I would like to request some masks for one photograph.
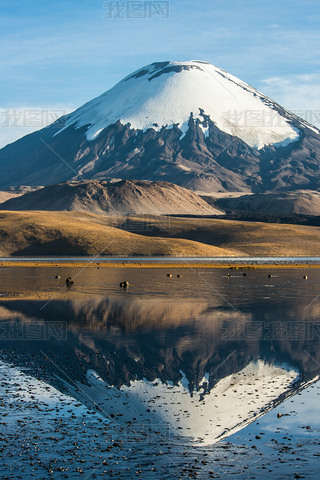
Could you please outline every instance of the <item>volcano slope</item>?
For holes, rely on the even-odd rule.
[[[47,127],[24,137],[0,150],[0,189],[20,185],[50,185],[71,180],[91,179],[102,180],[116,179],[166,181],[197,191],[208,192],[260,192],[302,189],[318,189],[320,185],[320,135],[319,130],[287,110],[238,78],[211,64],[200,61],[172,62],[167,61],[150,64],[129,75],[108,91]]]

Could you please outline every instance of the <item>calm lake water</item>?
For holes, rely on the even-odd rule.
[[[237,444],[246,443],[259,436],[262,455],[268,455],[267,449],[274,436],[273,423],[284,420],[292,439],[300,441],[308,429],[308,442],[319,438],[318,390],[305,398],[302,405],[299,399],[307,387],[317,381],[320,373],[320,271],[316,269],[241,269],[151,269],[41,268],[0,268],[0,339],[1,359],[21,368],[28,368],[28,372],[45,381],[116,422],[120,426],[134,426],[135,431],[147,429],[182,447],[189,445],[204,447],[227,441]],[[71,288],[65,288],[65,279],[68,275],[75,281]],[[119,285],[125,279],[131,286],[123,290]],[[312,456],[315,463],[314,450],[305,452],[305,459]],[[284,416],[280,421],[276,413]]]

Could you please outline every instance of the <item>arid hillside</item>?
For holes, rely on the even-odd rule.
[[[12,212],[0,212],[0,256],[80,255],[167,256],[206,256],[210,257],[221,256],[276,256],[280,255],[297,256],[320,256],[320,229],[316,227],[223,220],[211,218],[192,218],[139,216],[123,217],[117,216],[113,217],[77,212]]]
[[[211,215],[219,214],[221,212],[210,205],[194,192],[168,182],[158,182],[131,180],[112,182],[92,180],[77,182],[67,182],[42,188],[38,190],[10,200],[0,205],[0,210],[38,210],[61,211],[82,211],[99,214],[125,215],[130,214],[149,214],[153,215],[168,214]]]

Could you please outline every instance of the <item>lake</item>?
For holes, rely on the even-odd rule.
[[[4,365],[11,365],[76,401],[112,424],[113,438],[128,444],[134,453],[133,438],[147,442],[139,452],[140,472],[146,478],[226,478],[270,478],[270,473],[277,478],[294,478],[294,474],[315,479],[318,468],[320,414],[319,397],[320,349],[320,271],[315,268],[230,269],[224,268],[109,268],[17,267],[0,268],[0,359]],[[157,468],[157,451],[151,449],[160,444],[172,462]],[[185,471],[180,457],[185,452],[196,456],[195,465]],[[143,465],[151,450],[156,470],[145,472]],[[139,478],[129,461],[118,460],[121,465],[130,465],[125,478]],[[65,280],[69,275],[75,283],[69,288],[65,287]],[[123,280],[131,285],[125,289],[119,286]],[[29,465],[25,471],[30,476],[34,468]]]

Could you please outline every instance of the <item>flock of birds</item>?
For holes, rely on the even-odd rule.
[[[66,285],[67,288],[71,288],[74,283],[74,282],[70,276],[68,276],[65,281]],[[120,288],[127,289],[130,285],[129,281],[124,281],[120,282]],[[170,273],[168,273],[167,276],[168,278],[172,278],[174,276]],[[57,275],[54,277],[58,280],[61,279],[61,275]],[[268,274],[268,278],[273,278],[274,276],[275,275]],[[309,276],[305,275],[303,277],[304,280],[307,280]],[[232,274],[228,273],[227,276],[228,279],[230,279]],[[182,275],[178,273],[177,278],[182,278]],[[245,272],[241,275],[244,277],[248,276],[247,275]]]

